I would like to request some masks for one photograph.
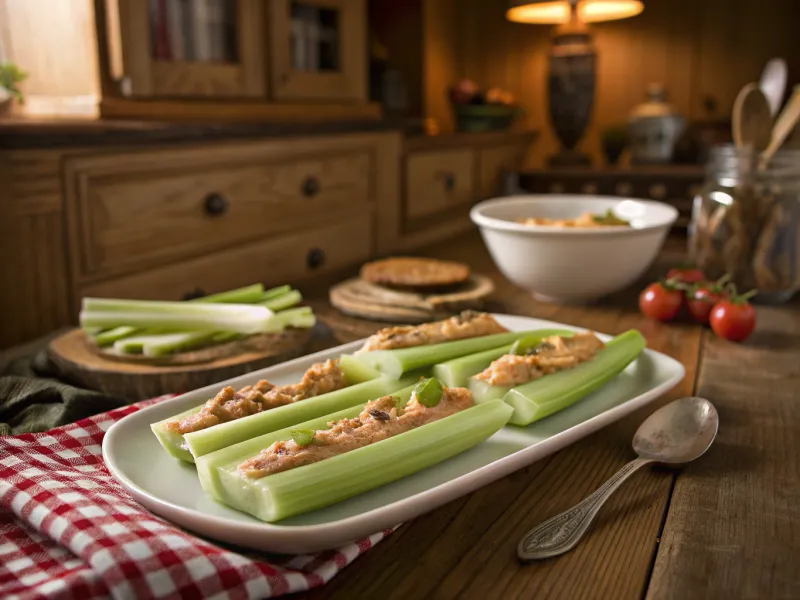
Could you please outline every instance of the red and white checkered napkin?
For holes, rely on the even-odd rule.
[[[136,503],[108,473],[100,453],[103,434],[112,423],[164,397],[122,408],[44,433],[0,438],[0,599],[74,598],[82,600],[94,598],[268,598],[321,585],[392,531],[388,530],[342,548],[317,554],[271,559],[270,563],[253,560],[202,540],[158,518]]]

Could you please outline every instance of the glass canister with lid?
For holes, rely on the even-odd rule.
[[[741,292],[757,288],[756,302],[781,303],[787,301],[800,284],[800,149],[782,150],[775,154],[764,170],[757,168],[757,154],[750,149],[722,145],[713,148],[708,162],[705,182],[700,192],[694,199],[692,219],[689,229],[689,254],[693,262],[704,271],[709,279],[717,279],[727,274]]]

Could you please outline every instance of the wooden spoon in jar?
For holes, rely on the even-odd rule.
[[[751,147],[756,152],[760,152],[769,146],[771,138],[773,121],[769,103],[765,95],[756,83],[749,83],[739,92],[733,105],[732,124],[733,141],[737,148]]]
[[[794,87],[792,95],[777,119],[771,133],[771,138],[769,144],[759,158],[759,162],[758,166],[759,170],[764,170],[775,153],[794,129],[800,117],[800,84]]]

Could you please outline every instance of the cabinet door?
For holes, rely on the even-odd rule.
[[[261,0],[116,0],[116,7],[113,0],[109,16],[110,34],[119,36],[119,68],[123,95],[138,97],[253,97],[265,95],[264,43],[259,25],[263,22],[263,4]],[[114,60],[112,43],[112,65]]]
[[[281,100],[293,100],[300,99],[366,101],[367,52],[366,47],[366,0],[272,0],[269,4],[269,18],[272,97]]]

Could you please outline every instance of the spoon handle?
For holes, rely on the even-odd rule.
[[[562,554],[572,549],[585,533],[604,502],[634,473],[643,466],[655,461],[651,459],[637,458],[623,467],[594,492],[572,508],[538,525],[523,536],[518,545],[517,553],[520,559],[527,560],[548,558]]]

